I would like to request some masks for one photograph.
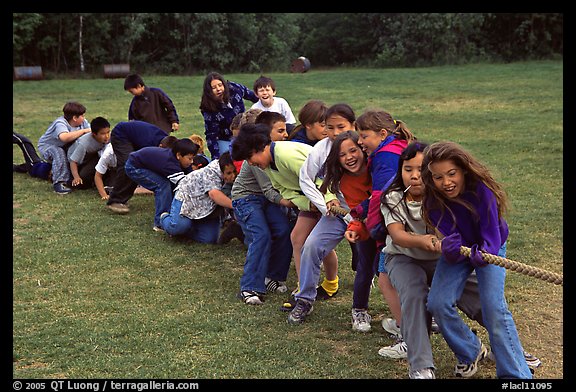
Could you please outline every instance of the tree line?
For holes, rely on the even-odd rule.
[[[220,70],[226,72],[259,72],[288,71],[292,61],[301,56],[308,58],[313,66],[343,66],[403,67],[460,64],[475,62],[505,62],[540,59],[561,58],[563,54],[563,13],[13,13],[13,66],[42,66],[45,71],[61,74],[100,72],[103,64],[127,63],[134,69],[147,74],[174,74],[185,75],[203,73],[209,70]]]

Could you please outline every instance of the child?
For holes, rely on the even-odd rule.
[[[160,214],[170,210],[173,196],[173,190],[184,176],[191,171],[192,160],[198,149],[197,145],[187,138],[176,140],[172,148],[154,147],[145,147],[131,153],[125,165],[126,174],[135,182],[154,192],[155,200],[155,210],[153,231],[161,231],[160,224]]]
[[[451,142],[436,142],[425,149],[422,165],[422,180],[425,186],[423,202],[424,220],[444,237],[441,243],[442,255],[438,261],[428,297],[427,307],[437,321],[442,335],[458,360],[454,373],[457,377],[472,377],[477,371],[478,362],[487,355],[486,347],[461,318],[453,305],[462,293],[464,283],[472,271],[476,272],[482,308],[483,321],[487,330],[496,362],[496,377],[501,378],[531,379],[532,375],[526,362],[513,317],[508,308],[504,295],[506,270],[502,267],[487,263],[482,258],[480,251],[506,257],[506,242],[509,232],[504,216],[507,210],[508,200],[503,187],[493,177],[488,168],[458,144]],[[460,254],[460,245],[471,247],[470,258]]]
[[[210,162],[210,158],[205,155],[205,148],[204,150],[205,143],[203,138],[198,135],[194,134],[189,137],[193,142],[199,146],[198,153],[197,153],[193,162],[193,170],[196,170],[197,168],[204,167]],[[197,165],[196,169],[194,169],[194,165]]]
[[[138,185],[126,175],[125,164],[131,152],[136,151],[144,147],[154,146],[158,146],[162,140],[166,137],[166,133],[160,128],[155,125],[142,121],[134,120],[132,121],[118,123],[112,130],[110,140],[116,159],[116,172],[113,183],[111,192],[107,201],[107,208],[116,213],[121,214],[127,214],[130,210],[127,204],[128,200],[132,197]]]
[[[110,124],[107,119],[100,117],[96,117],[90,122],[91,133],[84,135],[77,139],[69,148],[67,154],[73,179],[71,185],[77,189],[87,189],[93,186],[93,181],[95,173],[95,166],[99,159],[98,153],[109,143],[110,137]]]
[[[192,170],[197,170],[201,168],[206,167],[210,162],[206,156],[200,154],[196,154],[193,159],[192,162]]]
[[[339,205],[338,199],[330,191],[325,195],[320,192],[317,184],[322,182],[325,172],[325,162],[333,142],[337,135],[344,131],[354,129],[355,113],[349,105],[342,103],[331,106],[326,112],[326,137],[316,143],[300,170],[299,179],[300,187],[305,196],[311,201],[318,211],[313,214],[307,213],[299,214],[296,224],[296,229],[292,232],[295,264],[297,276],[300,276],[301,263],[303,254],[311,255],[310,249],[302,250],[306,247],[317,248],[317,241],[307,239],[321,217],[327,214],[329,205]],[[324,259],[325,278],[320,285],[314,279],[305,281],[307,285],[314,285],[305,288],[299,284],[300,290],[316,290],[316,295],[314,299],[324,300],[332,298],[339,290],[338,275],[338,259],[334,250],[329,248]],[[314,268],[316,260],[308,259],[306,268]],[[286,308],[293,307],[296,303],[296,298],[285,303]]]
[[[63,115],[52,122],[43,135],[39,138],[38,145],[38,150],[44,159],[52,165],[52,181],[54,190],[57,194],[62,195],[69,194],[72,190],[70,187],[72,178],[68,161],[66,151],[70,144],[83,135],[90,132],[90,124],[85,118],[86,107],[77,102],[67,102],[63,108]]]
[[[298,115],[299,124],[290,132],[288,140],[305,143],[313,146],[320,140],[327,137],[325,119],[326,121],[326,113],[328,109],[324,102],[319,100],[310,100],[302,107]]]
[[[108,143],[101,152],[99,159],[95,167],[94,182],[96,188],[99,195],[102,200],[108,200],[112,188],[111,183],[113,185],[117,162],[111,143]],[[140,185],[138,185],[134,191],[133,195],[151,195],[155,193],[147,189]],[[160,142],[160,146],[167,148],[171,147],[172,136],[167,136]]]
[[[179,139],[176,137],[172,135],[167,135],[169,136],[165,136],[161,141],[160,140],[159,147],[166,148],[172,148],[174,145]]]
[[[299,176],[300,170],[312,148],[309,144],[301,143],[296,143],[288,141],[272,141],[269,132],[254,132],[254,128],[249,124],[242,127],[238,136],[232,145],[232,154],[235,160],[248,160],[249,165],[254,165],[264,170],[270,179],[274,188],[278,190],[284,199],[292,202],[293,206],[299,210],[299,218],[304,213],[316,214],[311,211],[315,208],[302,192],[299,183]],[[291,235],[293,255],[297,255],[294,249],[294,242]],[[290,310],[291,307],[287,308],[283,305],[282,310]],[[295,233],[295,227],[291,233]]]
[[[372,188],[365,154],[358,144],[358,134],[352,129],[339,134],[335,138],[325,162],[325,173],[324,180],[320,188],[320,192],[334,194],[338,197],[337,204],[329,202],[328,205],[336,205],[346,208],[353,207],[368,197]],[[297,301],[295,306],[288,316],[288,322],[294,324],[303,323],[312,310],[316,295],[315,287],[319,280],[322,255],[334,249],[342,241],[350,219],[349,215],[344,217],[333,214],[327,214],[322,216],[309,235],[302,250],[300,270],[300,290],[295,296]],[[368,331],[370,327],[369,321],[362,318],[358,312],[353,312],[353,330]]]
[[[426,225],[421,216],[421,204],[423,192],[423,185],[421,179],[421,168],[424,148],[428,145],[414,141],[405,148],[400,156],[398,168],[394,182],[381,194],[381,209],[389,235],[386,239],[386,245],[382,251],[385,256],[386,269],[391,281],[398,292],[402,313],[401,332],[407,347],[407,356],[409,364],[409,379],[435,379],[435,372],[429,333],[432,319],[426,309],[426,299],[440,250],[440,242],[436,235],[427,233]]]
[[[259,101],[252,105],[252,109],[257,108],[266,111],[276,112],[282,114],[286,120],[286,129],[289,134],[295,126],[296,120],[288,103],[284,98],[276,97],[276,91],[275,82],[270,77],[261,76],[254,82],[254,91],[259,99]]]
[[[233,216],[234,215],[232,210],[225,210],[225,214],[223,218],[222,230],[217,243],[220,244],[225,244],[229,242],[234,238],[238,238],[239,241],[243,243],[245,238],[241,227]],[[238,117],[238,129],[235,129],[236,124],[230,126],[230,128],[235,136],[231,137],[232,142],[237,135],[241,126],[248,123],[253,124],[258,116],[262,111],[261,109],[250,109],[236,116],[233,121]],[[222,187],[222,191],[226,196],[231,197],[233,183],[227,183]],[[238,174],[240,172],[243,162],[242,160],[239,161],[235,160],[233,162]]]
[[[263,111],[258,114],[255,120],[255,124],[267,124],[271,129],[271,139],[274,141],[288,140],[288,133],[287,129],[286,118],[280,113],[269,111]]]
[[[13,163],[13,172],[28,173],[30,176],[46,180],[51,180],[51,164],[39,157],[33,144],[30,139],[23,135],[13,131],[13,144],[17,144],[22,151],[25,162],[17,165]]]
[[[366,200],[351,211],[352,216],[359,220],[366,218],[366,226],[375,242],[373,249],[373,259],[375,270],[378,270],[379,252],[385,244],[386,232],[380,209],[380,196],[382,191],[386,189],[387,185],[394,177],[397,169],[400,153],[414,137],[410,130],[400,121],[395,119],[388,113],[379,109],[368,109],[356,120],[356,128],[360,135],[359,143],[368,154],[368,164],[372,179],[372,193],[370,199]],[[401,313],[398,295],[384,270],[378,276],[379,287],[396,321],[400,320]],[[393,347],[398,349],[400,357],[406,357],[405,343],[400,341]],[[347,239],[352,242],[356,241],[355,230],[353,226],[346,235]]]
[[[247,161],[243,161],[242,167],[232,187],[232,205],[234,209],[234,214],[245,235],[245,242],[248,248],[244,265],[244,272],[240,280],[240,286],[239,297],[245,304],[262,305],[266,292],[284,292],[288,290],[285,284],[292,256],[292,245],[290,239],[291,226],[287,216],[281,206],[292,207],[293,203],[284,198],[273,186],[268,176],[259,167],[251,166]],[[251,132],[269,132],[272,141],[286,140],[287,134],[272,131],[268,124],[260,122],[253,127]],[[278,129],[286,126],[279,121],[274,121]],[[263,112],[279,116],[283,119],[281,114],[273,112]],[[259,115],[257,121],[264,121]]]
[[[200,110],[204,120],[206,140],[212,159],[216,159],[224,152],[229,151],[229,147],[231,142],[232,132],[230,129],[230,124],[235,115],[245,112],[244,98],[256,103],[259,99],[252,90],[241,84],[230,81],[226,81],[222,75],[216,72],[210,72],[204,79],[202,96],[200,106]]]
[[[201,136],[194,134],[193,134],[188,138],[192,141],[199,146],[198,152],[197,155],[200,155],[205,156],[205,150],[204,148],[205,144],[204,140]]]
[[[170,212],[163,212],[160,217],[160,227],[168,234],[172,236],[182,235],[198,242],[216,244],[220,230],[220,210],[217,206],[232,209],[232,201],[221,190],[223,183],[233,183],[236,176],[236,171],[229,153],[226,152],[203,168],[190,172],[180,181],[171,204]]]
[[[157,126],[162,129],[168,134],[179,129],[179,118],[175,107],[172,101],[166,93],[159,88],[149,87],[146,86],[141,76],[137,74],[131,74],[125,77],[124,86],[124,90],[128,91],[134,96],[129,106],[128,115],[128,120],[138,120],[148,122]]]

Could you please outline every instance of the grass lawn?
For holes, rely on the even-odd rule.
[[[236,297],[246,249],[236,240],[220,246],[180,241],[153,231],[153,196],[139,195],[130,199],[131,213],[122,217],[109,212],[95,190],[77,191],[63,197],[54,193],[50,184],[19,173],[13,173],[13,378],[43,378],[292,379],[406,379],[408,372],[406,360],[387,360],[376,354],[379,348],[394,342],[380,327],[380,320],[391,315],[377,287],[371,293],[372,330],[365,334],[351,331],[351,310],[353,280],[348,243],[341,242],[337,249],[341,290],[333,300],[316,304],[309,321],[300,326],[287,325],[286,314],[278,310],[286,295],[270,294],[264,306],[245,306]],[[559,61],[401,69],[313,69],[304,74],[270,73],[277,85],[277,95],[288,100],[296,117],[300,108],[310,99],[322,99],[329,105],[344,101],[354,108],[358,117],[368,107],[381,107],[405,122],[421,141],[452,140],[461,144],[489,166],[510,195],[508,258],[561,274],[563,270],[563,63]],[[123,79],[13,81],[13,128],[36,142],[68,100],[76,100],[87,106],[87,120],[104,115],[112,125],[126,120],[131,95],[123,90]],[[506,286],[507,299],[525,349],[541,358],[543,365],[534,376],[540,379],[563,379],[563,287],[509,270]],[[162,88],[174,101],[182,124],[175,136],[204,135],[199,106],[204,76],[143,76],[147,85]],[[438,378],[451,378],[456,360],[440,335],[431,336]],[[495,363],[484,360],[475,378],[495,379]],[[224,74],[230,80],[251,86],[259,74]],[[13,145],[13,162],[24,162],[19,148]],[[291,290],[296,285],[293,266],[287,283]],[[478,330],[485,344],[489,343],[485,330]]]

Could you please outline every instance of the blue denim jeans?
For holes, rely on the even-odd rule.
[[[133,181],[154,192],[155,207],[154,226],[160,227],[160,215],[164,212],[168,212],[171,206],[173,195],[172,187],[168,178],[148,169],[134,167],[129,158],[125,165],[125,169],[126,175],[132,179]]]
[[[169,214],[164,216],[160,221],[160,227],[164,229],[167,234],[175,236],[181,235],[185,236],[197,242],[215,244],[218,238],[220,229],[220,219],[210,217],[199,219],[191,219],[180,214],[182,202],[174,197]]]
[[[359,309],[368,309],[369,300],[373,279],[377,274],[378,265],[381,252],[374,239],[370,238],[364,241],[360,241],[356,243],[357,263],[354,283],[352,308]]]
[[[248,247],[244,267],[244,272],[240,280],[240,291],[246,291],[250,290],[266,294],[265,278],[267,277],[273,280],[286,281],[292,256],[292,246],[290,238],[291,227],[288,217],[280,205],[270,202],[264,195],[249,195],[249,196],[232,201],[235,217],[245,235],[245,243]]]
[[[475,268],[476,273],[484,323],[489,335],[491,349],[494,354],[496,362],[496,374],[498,378],[508,378],[531,379],[532,375],[526,363],[514,320],[506,302],[504,293],[506,269],[489,263],[486,267]],[[481,342],[459,315],[455,304],[462,294],[466,282],[474,267],[467,259],[458,263],[449,263],[441,256],[438,261],[428,296],[427,308],[435,319],[445,340],[459,361],[463,363],[473,363],[479,352]],[[497,254],[503,258],[506,254],[506,244],[505,243]]]
[[[316,297],[316,288],[319,282],[320,274],[320,268],[322,261],[327,254],[337,246],[339,242],[343,240],[347,225],[340,216],[322,216],[306,239],[301,251],[300,269],[299,278],[299,291],[295,295],[296,300],[300,298],[310,301],[315,301]]]

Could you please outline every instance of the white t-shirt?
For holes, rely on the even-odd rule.
[[[96,171],[101,174],[104,175],[110,167],[111,168],[116,167],[117,165],[116,157],[113,150],[111,143],[108,143],[101,153],[100,159],[99,160],[95,167]]]
[[[288,103],[286,100],[280,97],[274,97],[272,105],[270,107],[266,107],[259,101],[255,103],[251,106],[251,109],[260,109],[264,111],[270,111],[280,113],[286,118],[286,124],[295,124],[296,120]]]

